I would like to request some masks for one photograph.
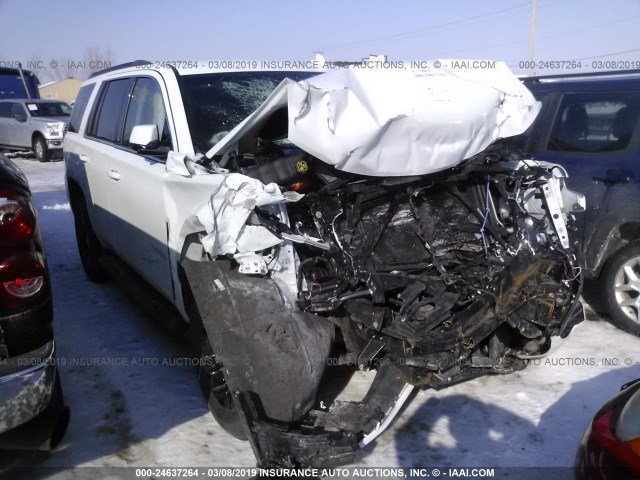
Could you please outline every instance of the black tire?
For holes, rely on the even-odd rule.
[[[109,279],[109,275],[100,263],[100,259],[103,253],[102,247],[92,227],[88,213],[85,199],[81,197],[75,200],[73,210],[74,216],[77,246],[83,268],[88,279],[93,282],[98,283],[102,283]]]
[[[219,425],[229,434],[240,440],[247,440],[241,421],[232,398],[231,393],[224,380],[224,368],[216,359],[207,336],[202,328],[202,332],[200,346],[200,352],[198,366],[198,379],[201,390],[205,400],[211,413]]]
[[[603,298],[604,304],[609,315],[611,323],[626,332],[640,336],[640,245],[631,245],[616,252],[608,261],[600,277]]]
[[[38,135],[34,138],[33,145],[33,150],[37,159],[41,162],[49,162],[51,157],[51,150],[48,148],[46,140],[42,136]]]

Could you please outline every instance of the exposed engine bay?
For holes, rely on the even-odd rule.
[[[540,207],[547,202],[544,191],[552,174],[534,163],[496,162],[496,156],[482,155],[456,170],[427,178],[417,177],[350,181],[337,179],[288,208],[291,230],[278,224],[264,210],[256,209],[261,222],[277,235],[292,234],[312,241],[294,241],[300,261],[298,268],[298,306],[304,311],[349,319],[339,324],[346,333],[344,361],[365,365],[371,363],[383,348],[400,365],[440,372],[466,358],[469,367],[508,371],[514,369],[513,356],[546,352],[551,335],[561,333],[565,312],[574,302],[578,266],[562,242],[568,231],[556,231],[553,220],[541,207],[534,213],[528,202]],[[423,376],[418,383],[437,387],[442,381],[438,377]],[[501,324],[501,332],[486,338]],[[455,374],[448,372],[453,379],[464,373]],[[405,369],[410,379],[412,369]]]
[[[506,374],[525,368],[527,357],[545,354],[583,318],[579,300],[582,276],[569,239],[575,213],[584,210],[584,197],[565,188],[563,168],[526,159],[496,143],[452,167],[419,175],[373,176],[344,171],[295,145],[287,135],[287,123],[291,129],[291,110],[277,108],[253,128],[245,129],[232,148],[196,160],[178,155],[168,158],[167,169],[176,176],[217,178],[209,201],[183,223],[180,261],[216,366],[212,374],[219,423],[235,435],[249,440],[260,466],[335,466],[353,461],[358,447],[368,444],[390,423],[414,388],[441,388],[486,374]],[[339,401],[327,386],[337,370],[376,370],[369,392],[359,401]]]

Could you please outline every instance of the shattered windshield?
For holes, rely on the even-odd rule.
[[[286,78],[301,80],[316,74],[315,72],[232,72],[182,76],[182,94],[193,144],[196,152],[206,152],[226,134],[259,107],[280,82]]]

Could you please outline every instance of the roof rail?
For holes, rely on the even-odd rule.
[[[583,80],[587,80],[596,77],[624,77],[637,75],[640,76],[640,69],[635,69],[631,70],[610,71],[598,72],[590,72],[566,74],[548,75],[522,78],[523,81],[528,82],[539,83],[559,81]]]
[[[93,78],[99,75],[113,71],[131,67],[134,67],[151,64],[151,62],[144,60],[137,60],[125,63],[113,66],[93,73],[88,78]]]

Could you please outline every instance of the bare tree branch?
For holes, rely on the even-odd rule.
[[[59,60],[49,62],[35,73],[39,76],[45,77],[49,81],[59,81],[71,78],[75,78],[83,80],[89,77],[92,73],[103,69],[108,68],[114,64],[115,55],[110,45],[105,46],[107,47],[91,46],[86,48],[81,59],[73,59],[69,57],[60,58]],[[43,82],[43,77],[39,79]]]

